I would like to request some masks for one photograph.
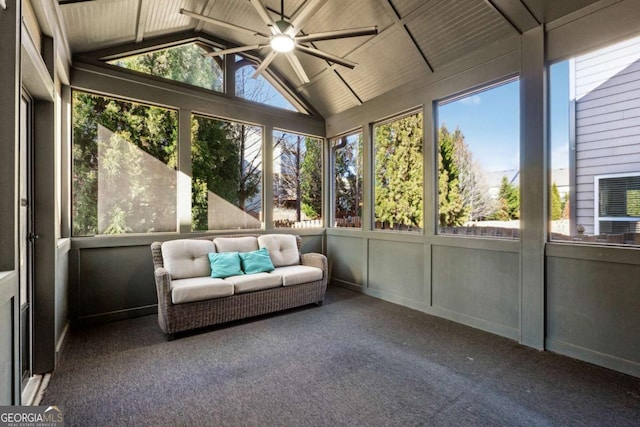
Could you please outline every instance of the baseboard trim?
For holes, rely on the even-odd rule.
[[[71,322],[67,321],[64,327],[56,345],[55,364],[57,365],[62,353],[66,339],[70,327],[70,323]]]
[[[332,283],[349,289],[393,303],[397,304],[438,317],[442,318],[477,329],[517,341],[519,340],[519,330],[511,327],[483,319],[474,317],[461,313],[451,311],[440,307],[430,306],[426,303],[391,294],[377,290],[355,286],[343,281],[332,279]]]
[[[88,326],[96,324],[106,323],[121,320],[155,314],[157,314],[157,304],[120,310],[86,316],[81,316],[73,320],[74,325],[83,326]]]
[[[630,360],[625,359],[568,343],[547,338],[545,341],[545,346],[547,350],[587,362],[596,365],[600,366],[640,378],[640,363]]]
[[[356,284],[351,282],[346,281],[339,279],[334,278],[330,279],[330,284],[358,292],[362,292],[362,286]]]

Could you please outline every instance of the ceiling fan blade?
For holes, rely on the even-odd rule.
[[[275,23],[272,18],[268,11],[264,5],[260,0],[249,0],[254,7],[266,25],[269,26],[273,34],[280,34],[280,30]]]
[[[255,36],[260,36],[264,38],[269,38],[269,36],[259,32],[246,28],[233,24],[222,21],[203,15],[184,9],[180,9],[180,13],[187,16],[209,23],[241,32]]]
[[[257,68],[252,76],[252,78],[257,78],[267,67],[273,60],[277,54],[279,52],[272,50],[267,57],[265,57],[259,67]]]
[[[263,45],[257,44],[255,45],[250,45],[239,47],[222,50],[214,51],[204,54],[204,56],[214,57],[237,53],[246,51],[259,49],[268,45]]]
[[[326,2],[326,0],[307,0],[307,2],[297,10],[291,18],[291,23],[293,27],[297,29],[301,28],[304,24],[313,14],[316,10]]]
[[[313,48],[311,48],[298,44],[294,48],[300,51],[311,55],[328,61],[334,63],[344,66],[348,68],[353,69],[357,64],[344,58],[339,57],[335,55]]]
[[[362,27],[342,30],[338,30],[315,33],[296,37],[296,41],[301,43],[343,38],[365,36],[378,34],[377,26],[371,26],[369,27]]]
[[[285,54],[285,55],[290,64],[297,75],[300,81],[304,84],[309,83],[310,81],[299,60],[293,53],[289,52]]]

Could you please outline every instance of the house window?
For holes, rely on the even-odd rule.
[[[298,109],[288,100],[283,95],[276,87],[275,82],[267,80],[269,79],[273,80],[266,70],[263,74],[253,78],[256,68],[254,62],[236,54],[235,93],[238,97],[267,105],[292,111],[306,112],[303,110]]]
[[[437,153],[438,165],[438,233],[485,237],[519,238],[520,203],[519,192],[519,148],[520,144],[519,105],[519,80],[511,79],[440,101],[436,104],[438,143]]]
[[[640,122],[638,118],[637,106],[640,101],[640,37],[636,37],[553,64],[549,68],[550,190],[550,240],[555,241],[607,244],[640,245],[640,142]]]
[[[594,195],[596,208],[594,222],[594,234],[617,235],[627,233],[640,233],[640,173],[634,174],[623,174],[599,176],[594,177],[594,185],[597,191]]]
[[[334,205],[334,227],[362,228],[362,222],[363,167],[362,152],[363,132],[356,132],[338,137],[333,139],[331,144],[333,156],[333,175],[334,181],[333,185]]]
[[[186,44],[148,52],[107,61],[107,63],[142,73],[204,88],[219,92],[223,91],[223,63],[221,58],[208,56],[206,54],[213,51],[213,47],[201,42],[194,42]]]
[[[175,232],[177,228],[176,206],[177,202],[177,112],[173,110],[101,96],[74,90],[72,102],[73,145],[72,150],[72,222],[72,236],[159,232]]]
[[[322,227],[322,190],[323,160],[322,151],[323,143],[322,139],[289,132],[273,130],[273,215],[274,227],[278,228],[289,227],[301,228],[314,227]]]
[[[378,230],[387,230],[421,232],[423,225],[423,116],[422,112],[416,112],[374,125],[374,171],[375,181],[374,192],[375,208],[374,227]]]
[[[262,229],[262,151],[263,135],[261,127],[218,119],[200,115],[193,115],[191,124],[192,196],[192,231],[211,230]]]

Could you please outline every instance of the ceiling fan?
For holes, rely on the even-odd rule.
[[[209,56],[218,56],[269,47],[272,49],[253,74],[254,78],[260,75],[269,65],[279,53],[284,55],[303,84],[310,81],[299,60],[294,54],[294,50],[320,58],[333,63],[353,69],[357,64],[346,59],[318,49],[309,43],[318,41],[372,35],[376,35],[378,31],[376,26],[372,26],[322,32],[310,34],[300,34],[300,29],[320,6],[324,4],[327,0],[309,0],[295,12],[289,20],[285,19],[284,10],[284,0],[281,0],[281,9],[279,21],[274,21],[266,7],[260,0],[249,0],[264,22],[270,29],[271,34],[269,35],[187,10],[181,8],[180,13],[212,24],[231,29],[263,39],[265,41],[255,44],[216,51],[205,54]]]

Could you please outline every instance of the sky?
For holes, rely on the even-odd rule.
[[[519,170],[520,166],[520,83],[516,80],[466,97],[440,106],[438,110],[439,126],[444,123],[451,132],[459,127],[474,158],[478,161],[487,172],[495,172]],[[552,66],[550,76],[550,124],[551,164],[553,168],[565,167],[568,163],[568,113],[569,109],[568,72],[568,60]]]
[[[474,159],[480,163],[485,171],[490,172],[519,170],[519,143],[520,139],[519,118],[519,82],[516,80],[458,100],[438,106],[438,128],[444,124],[451,133],[458,127],[465,138],[465,142],[472,153]]]

